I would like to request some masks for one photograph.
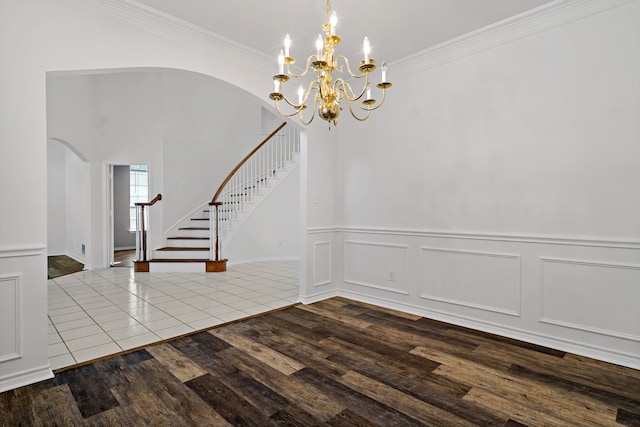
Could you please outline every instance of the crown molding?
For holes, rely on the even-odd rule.
[[[224,55],[224,58],[248,69],[259,70],[261,65],[273,59],[264,53],[183,20],[133,0],[57,0],[75,8],[128,26],[187,46],[204,53],[212,55]]]
[[[461,59],[468,56],[574,21],[639,0],[557,0],[498,22],[434,46],[399,60],[392,63],[395,78],[401,78]]]

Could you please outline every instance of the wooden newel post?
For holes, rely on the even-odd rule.
[[[149,272],[149,262],[147,259],[147,237],[144,211],[145,213],[145,206],[151,206],[162,199],[162,195],[158,194],[155,198],[148,202],[141,202],[135,203],[135,206],[140,208],[140,243],[141,255],[138,260],[134,261],[134,272]]]
[[[214,207],[215,211],[213,228],[215,232],[214,241],[215,248],[213,248],[214,252],[214,261],[208,261],[206,267],[206,272],[222,272],[226,271],[226,265],[227,259],[220,259],[220,251],[219,228],[219,208],[223,203],[218,201],[214,201],[210,203],[210,207]]]
[[[144,205],[140,205],[141,215],[141,235],[142,257],[141,261],[147,261],[147,241],[146,236],[144,210],[145,206]]]

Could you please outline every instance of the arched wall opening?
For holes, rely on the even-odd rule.
[[[112,165],[144,164],[149,166],[149,195],[163,194],[163,201],[151,209],[153,219],[149,236],[154,247],[161,247],[169,229],[211,198],[217,187],[229,171],[282,121],[257,98],[243,89],[209,76],[184,70],[157,68],[134,68],[130,69],[53,72],[47,74],[47,131],[49,139],[63,141],[75,152],[84,158],[89,166],[98,172],[84,180],[91,189],[84,195],[87,206],[82,214],[66,210],[67,215],[80,215],[83,219],[69,224],[90,224],[80,240],[70,242],[63,252],[93,268],[104,268],[111,264],[114,246],[113,211],[114,191]],[[299,172],[288,176],[286,183],[289,188],[274,192],[273,197],[282,194],[277,204],[261,204],[259,215],[252,215],[248,225],[252,232],[235,234],[229,254],[231,263],[256,259],[300,259]],[[49,210],[49,222],[53,224],[52,218],[59,210]],[[79,232],[71,225],[66,230],[67,234]],[[95,229],[107,229],[106,233],[96,233]]]

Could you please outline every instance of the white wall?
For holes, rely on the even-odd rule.
[[[67,255],[86,265],[88,259],[82,251],[83,244],[87,247],[91,237],[90,196],[90,165],[84,161],[65,143],[49,138],[47,146],[48,151],[47,172],[48,177],[47,182],[47,218],[48,226],[47,255]]]
[[[93,223],[90,213],[91,191],[91,177],[90,173],[91,165],[80,158],[69,148],[65,149],[65,184],[66,188],[65,195],[65,251],[67,255],[85,264],[85,268],[91,268],[90,258],[86,255],[91,245],[91,227]],[[85,248],[85,253],[81,252],[83,244]]]
[[[11,43],[0,43],[0,131],[0,194],[4,202],[0,205],[0,281],[3,345],[0,349],[0,391],[43,379],[51,375],[46,357],[46,303],[47,177],[46,74],[52,71],[149,67],[175,68],[199,72],[224,80],[244,89],[263,99],[270,89],[270,75],[265,77],[263,70],[273,66],[270,59],[207,34],[174,30],[175,26],[160,16],[153,19],[140,19],[135,4],[120,2],[116,8],[108,8],[103,3],[83,0],[0,0],[0,39]],[[91,218],[100,218],[106,210],[106,200],[98,193],[90,191]],[[106,217],[97,224],[91,224],[89,245],[106,239]],[[92,162],[88,166],[92,182],[99,183],[106,178],[105,165]],[[318,135],[318,159],[322,160],[324,150],[332,150],[332,145],[321,146],[323,135]],[[305,182],[305,188],[312,190],[325,185],[311,180]],[[106,258],[95,243],[92,258],[99,260]],[[310,157],[310,172],[323,168]],[[12,178],[17,175],[29,177],[18,181]],[[4,341],[5,334],[18,339]]]
[[[227,175],[262,139],[259,135],[261,106],[254,96],[238,88],[207,76],[173,70],[163,72],[164,77],[162,91],[165,108],[163,119],[164,184],[162,208],[164,212],[164,232],[194,209],[211,200],[219,185]]]
[[[244,262],[279,259],[300,259],[300,221],[299,217],[300,189],[299,168],[296,168],[279,182],[269,184],[276,186],[251,213],[250,215],[234,233],[232,237],[224,247],[224,258],[228,259],[230,265]]]
[[[612,9],[520,38],[498,43],[493,48],[434,66],[437,61],[425,54],[424,72],[404,73],[402,63],[395,68],[398,77],[388,95],[387,102],[367,123],[345,123],[339,133],[342,239],[344,249],[341,294],[631,366],[640,367],[640,203],[640,121],[640,26],[640,1]],[[420,68],[415,59],[406,67]]]
[[[47,233],[47,251],[48,255],[61,255],[66,253],[66,183],[65,156],[66,148],[61,142],[50,140],[47,146]]]

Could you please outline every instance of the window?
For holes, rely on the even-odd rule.
[[[148,165],[130,165],[130,230],[136,230],[136,210],[135,203],[144,202],[149,202],[148,173]]]

